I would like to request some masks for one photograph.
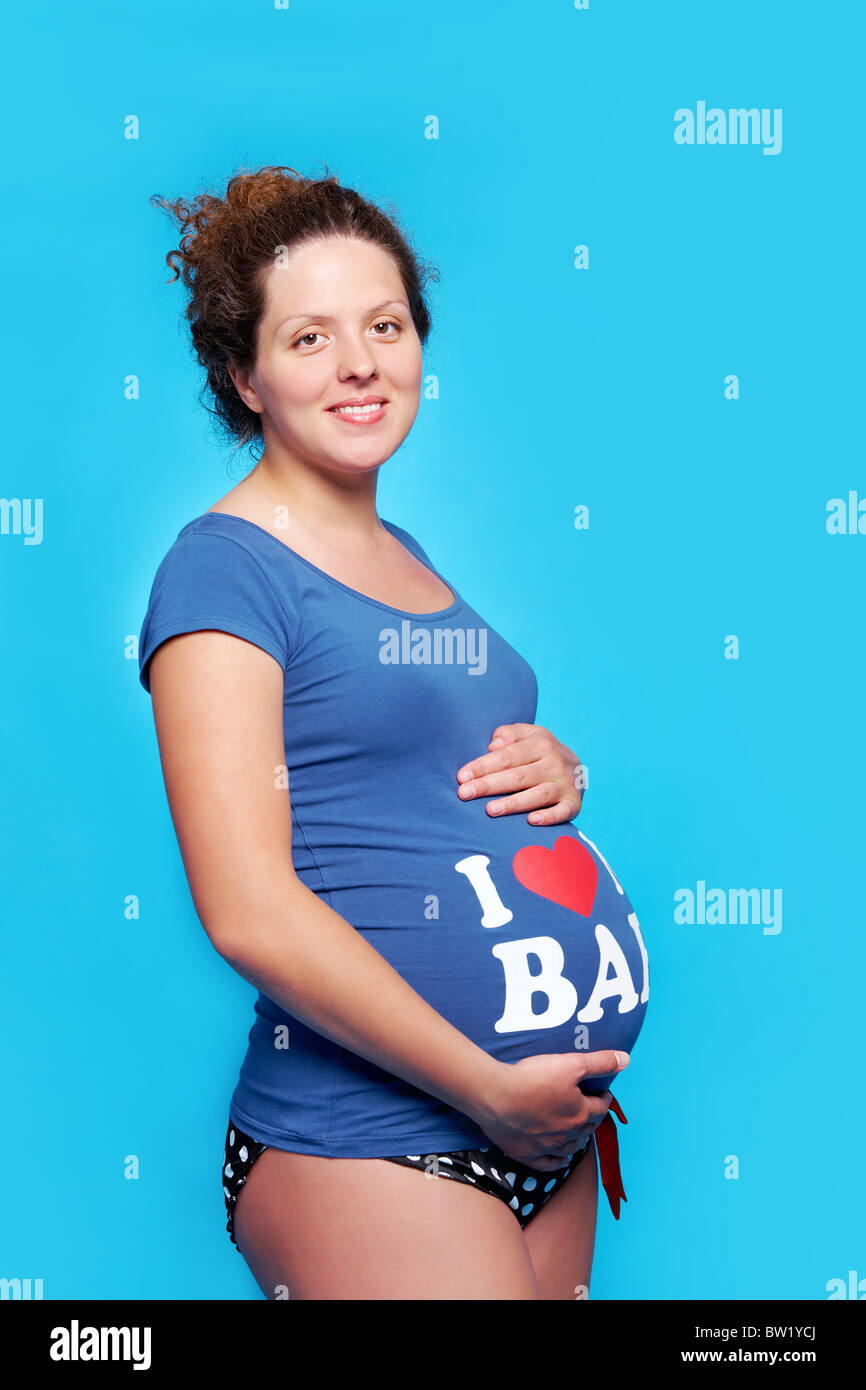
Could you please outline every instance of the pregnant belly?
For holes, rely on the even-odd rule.
[[[649,994],[648,959],[637,915],[609,861],[589,837],[571,823],[533,828],[521,814],[494,821],[478,803],[459,809],[474,814],[449,818],[459,832],[447,848],[437,846],[432,862],[428,845],[424,920],[363,928],[365,936],[428,1003],[489,1054],[510,1063],[534,1054],[617,1049],[630,1052],[642,1028]],[[603,1092],[614,1079],[610,1072],[581,1084],[586,1091]]]

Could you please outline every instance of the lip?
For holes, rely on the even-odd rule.
[[[326,408],[326,413],[330,413],[333,417],[344,423],[361,427],[365,427],[375,424],[383,418],[388,404],[388,400],[382,400],[379,409],[364,415],[340,414],[335,407]],[[372,400],[349,401],[338,404],[373,404],[376,398]]]
[[[360,406],[382,402],[386,402],[387,398],[380,397],[378,394],[365,394],[367,395],[345,398],[339,402],[332,403],[332,406],[326,409],[332,410],[338,407],[345,406]]]

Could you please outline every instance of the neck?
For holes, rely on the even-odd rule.
[[[304,534],[337,544],[346,539],[376,542],[384,531],[376,511],[378,467],[365,469],[321,469],[291,455],[282,447],[267,443],[262,457],[243,483],[244,491],[276,522],[298,534]]]

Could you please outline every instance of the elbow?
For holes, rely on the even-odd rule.
[[[211,944],[219,956],[232,968],[239,971],[248,956],[249,948],[249,941],[245,952],[243,946],[242,938],[236,933],[223,932],[219,933],[214,929],[206,929]]]
[[[220,911],[198,911],[199,917],[214,949],[233,968],[243,974],[244,968],[271,951],[275,940],[286,935],[287,929],[296,917],[301,897],[310,891],[292,874],[287,882],[284,878],[277,884],[270,876],[264,880],[266,885],[252,893],[248,891],[228,904],[223,899]]]

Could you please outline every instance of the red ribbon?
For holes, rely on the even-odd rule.
[[[624,1125],[628,1123],[616,1099],[611,1096],[610,1108],[595,1131],[595,1138],[600,1167],[601,1180],[607,1195],[614,1218],[618,1220],[620,1215],[620,1200],[627,1201],[623,1187],[619,1164],[618,1135],[610,1110],[614,1111]]]

